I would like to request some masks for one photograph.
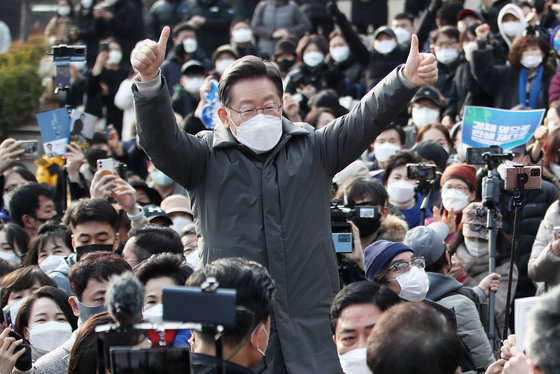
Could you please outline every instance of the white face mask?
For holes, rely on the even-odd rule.
[[[81,71],[87,63],[85,62],[87,61],[72,61],[71,64],[72,65],[79,71]]]
[[[10,304],[10,316],[13,324],[15,324],[17,317],[17,316],[22,305],[28,298],[29,297],[24,297]]]
[[[20,266],[21,264],[21,260],[19,256],[18,256],[14,253],[8,253],[0,251],[0,259],[4,260],[8,262],[17,265],[15,266]]]
[[[143,312],[143,318],[148,321],[155,324],[158,324],[163,322],[163,305],[161,304],[156,304]]]
[[[549,135],[553,133],[559,126],[559,124],[558,123],[553,121],[549,119],[547,125]]]
[[[509,21],[502,23],[502,29],[507,36],[510,37],[515,37],[519,35],[520,35],[520,22],[512,21]]]
[[[551,162],[550,166],[551,166],[552,171],[556,176],[556,177],[560,178],[560,165],[559,165],[555,163]]]
[[[401,148],[401,147],[391,143],[386,142],[379,145],[376,145],[374,151],[375,156],[376,160],[380,161],[381,162],[386,162],[389,157],[395,154],[402,149]]]
[[[333,60],[338,63],[342,62],[347,60],[350,54],[350,50],[348,46],[341,46],[330,49],[330,54]]]
[[[435,54],[436,54],[437,61],[445,65],[449,64],[455,61],[458,57],[458,53],[456,49],[454,48],[447,48],[443,49],[438,49]]]
[[[541,65],[543,57],[539,55],[524,55],[521,59],[521,65],[528,69],[533,69]]]
[[[3,194],[3,206],[5,210],[9,210],[9,206],[11,198],[11,193],[7,193]]]
[[[305,53],[303,57],[303,62],[307,65],[311,67],[315,67],[321,64],[324,60],[324,54],[320,52],[316,51],[312,51]]]
[[[170,185],[175,181],[161,171],[156,169],[151,172],[151,177],[155,184],[159,185],[160,186],[166,187]]]
[[[202,86],[204,82],[204,78],[200,77],[193,77],[189,78],[184,78],[184,85],[183,85],[186,91],[194,95],[199,94],[201,86]]]
[[[177,216],[172,218],[173,224],[169,227],[171,228],[175,231],[180,234],[182,229],[187,225],[193,222],[189,219],[181,216]]]
[[[251,41],[253,36],[252,33],[251,29],[247,28],[242,28],[232,31],[232,41],[236,43],[246,43]]]
[[[342,368],[344,373],[353,374],[371,374],[371,372],[367,365],[367,348],[358,348],[338,356]]]
[[[467,151],[468,150],[466,149],[471,148],[463,143],[460,143],[457,149],[457,153],[461,156],[462,160],[466,160]]]
[[[466,238],[464,238],[464,242],[467,250],[471,256],[475,257],[479,257],[488,254],[488,243],[483,241],[474,241],[470,239]]]
[[[216,71],[220,74],[221,74],[236,60],[232,59],[222,59],[218,61],[217,60],[215,65]]]
[[[30,332],[30,341],[31,345],[41,351],[50,352],[60,346],[70,338],[72,334],[72,329],[70,324],[67,322],[51,321],[33,326]]]
[[[122,52],[115,50],[110,50],[109,53],[108,59],[107,59],[106,63],[110,65],[119,65],[122,59]]]
[[[92,7],[93,3],[93,0],[81,0],[81,4],[83,8],[88,8],[88,9]]]
[[[391,39],[384,39],[386,40],[376,41],[374,43],[374,47],[379,53],[384,54],[388,54],[393,51],[396,47],[397,45],[396,41],[395,41]]]
[[[63,262],[64,262],[65,256],[61,255],[49,255],[48,257],[43,260],[39,263],[39,266],[41,270],[46,273],[55,269]]]
[[[197,42],[195,39],[191,38],[187,38],[182,41],[184,50],[187,53],[192,53],[196,51],[197,47]]]
[[[444,208],[445,207],[449,212],[452,209],[457,213],[463,210],[464,207],[468,204],[468,200],[469,196],[464,193],[459,191],[455,189],[448,189],[443,191],[441,195]]]
[[[60,6],[62,7],[58,7],[57,12],[59,15],[64,17],[70,15],[71,11],[71,8],[68,6]]]
[[[417,128],[422,128],[425,124],[437,122],[438,124],[439,112],[440,111],[426,107],[425,107],[412,108],[412,118],[414,123]]]
[[[473,51],[477,49],[477,43],[476,41],[473,41],[469,42],[465,42],[463,45],[463,49],[465,53],[465,59],[470,62],[472,58]]]
[[[392,30],[395,32],[395,33],[397,40],[399,44],[405,44],[409,42],[411,38],[411,33],[409,30],[402,28],[396,28]]]
[[[259,114],[254,117],[244,122],[240,126],[235,125],[237,132],[236,139],[242,144],[243,144],[256,153],[263,153],[269,151],[277,144],[281,137],[282,133],[282,117]]]
[[[403,180],[392,182],[387,184],[387,191],[390,198],[398,203],[404,203],[409,201],[414,198],[415,193],[414,190],[414,186],[410,182]]]
[[[429,288],[429,279],[424,269],[420,269],[413,265],[409,271],[396,277],[397,282],[401,288],[399,295],[402,299],[414,302],[419,302],[424,300]]]
[[[504,182],[506,180],[507,172],[507,167],[512,166],[513,166],[513,163],[510,161],[504,161],[496,169],[499,175]]]

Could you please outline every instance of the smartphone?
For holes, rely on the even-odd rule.
[[[35,158],[37,157],[39,153],[38,142],[37,140],[27,140],[25,141],[21,141],[21,149],[22,147],[24,151],[20,156],[20,157],[25,158]]]
[[[101,42],[99,47],[99,51],[102,52],[108,52],[109,50],[109,43],[107,42]]]
[[[112,159],[100,159],[98,160],[97,161],[97,170],[102,170],[102,176],[109,175],[115,175],[115,161]]]
[[[10,307],[11,306],[7,305],[2,309],[3,317],[6,326],[11,326],[13,325],[11,317],[10,308]]]
[[[560,226],[555,226],[554,225],[553,230],[559,240],[560,238]]]

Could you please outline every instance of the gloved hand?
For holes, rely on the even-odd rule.
[[[25,353],[16,361],[15,368],[20,371],[29,371],[32,367],[32,356],[31,347],[29,343],[18,333],[13,330],[9,334],[9,336],[13,337],[17,340],[23,339],[23,342],[15,349],[14,353],[22,349],[25,349]]]

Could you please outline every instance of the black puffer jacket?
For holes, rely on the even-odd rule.
[[[147,23],[147,36],[151,39],[157,41],[164,26],[170,26],[171,28],[183,20],[186,15],[188,7],[193,0],[160,0],[155,2],[149,12]]]
[[[485,92],[472,74],[469,62],[465,61],[462,61],[457,68],[453,81],[453,88],[450,101],[456,105],[452,106],[448,105],[443,116],[450,115],[454,120],[458,120],[463,110],[464,106],[478,106],[493,107],[494,103],[493,97]]]

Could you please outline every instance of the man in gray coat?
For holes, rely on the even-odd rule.
[[[247,56],[235,62],[222,75],[219,87],[220,106],[218,113],[220,120],[213,132],[203,132],[195,136],[187,135],[176,126],[166,85],[159,72],[169,31],[165,27],[158,42],[147,40],[139,43],[131,57],[132,66],[138,71],[133,87],[140,143],[157,167],[189,191],[196,225],[201,238],[199,245],[203,264],[218,258],[239,256],[257,261],[268,268],[277,285],[270,341],[265,359],[269,372],[280,373],[341,373],[329,323],[329,306],[338,289],[337,267],[330,229],[330,181],[335,174],[356,159],[409,102],[418,86],[433,83],[438,78],[434,55],[419,53],[415,36],[407,64],[398,68],[369,93],[354,110],[319,131],[315,131],[307,125],[296,125],[281,116],[282,84],[278,68],[253,56]]]

